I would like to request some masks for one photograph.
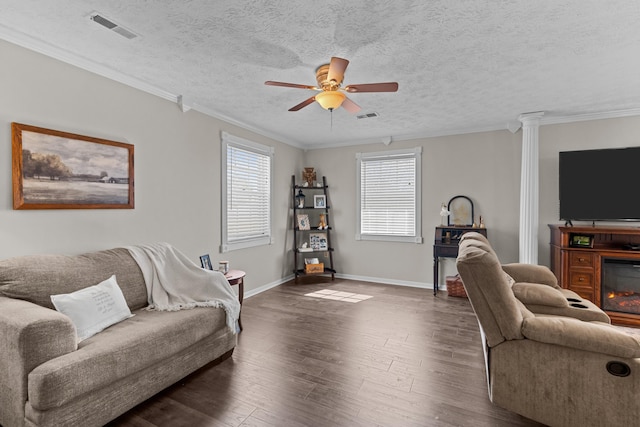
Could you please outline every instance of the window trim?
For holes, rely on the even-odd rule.
[[[421,199],[421,161],[422,147],[416,147],[412,149],[406,149],[385,151],[364,153],[356,153],[356,233],[355,240],[398,242],[403,242],[419,244],[423,243],[422,230],[421,208],[422,204]],[[361,222],[362,218],[361,201],[362,192],[361,167],[362,161],[377,159],[378,160],[392,159],[398,157],[411,157],[415,159],[415,231],[415,236],[397,236],[377,234],[370,234],[362,233]]]
[[[221,241],[220,252],[223,253],[235,250],[265,245],[269,245],[273,244],[273,206],[274,172],[274,160],[275,148],[271,147],[242,138],[225,132],[221,132]],[[269,157],[270,162],[269,181],[270,190],[269,207],[269,236],[249,238],[229,243],[227,229],[228,224],[227,211],[228,202],[227,197],[227,160],[228,162],[227,153],[229,146],[239,148]]]

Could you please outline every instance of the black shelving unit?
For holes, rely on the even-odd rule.
[[[327,180],[323,175],[321,186],[305,186],[295,184],[295,175],[292,175],[293,236],[294,272],[296,280],[299,276],[316,275],[331,275],[331,280],[335,278],[336,271],[334,267],[333,258],[334,249],[331,244],[331,235],[332,229],[330,221],[330,211]],[[322,271],[308,273],[305,269],[305,259],[316,258],[325,265]],[[304,230],[299,227],[298,215],[307,215],[309,222],[309,229]],[[313,195],[324,195],[324,206],[316,208]],[[324,236],[326,246],[312,245],[311,236],[316,237],[315,242],[321,242]],[[300,208],[298,199],[299,195],[304,195],[304,206]],[[324,215],[325,227],[319,228],[321,215]],[[305,241],[310,249],[304,250],[302,248]]]

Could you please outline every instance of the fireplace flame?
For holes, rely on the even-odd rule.
[[[611,291],[606,294],[607,302],[603,306],[604,309],[611,309],[633,314],[640,313],[640,294],[631,290],[626,291]]]

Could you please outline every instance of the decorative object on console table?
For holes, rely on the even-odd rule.
[[[594,236],[590,234],[584,234],[570,233],[570,238],[569,245],[572,247],[593,248],[593,242]]]
[[[448,220],[448,225],[463,226],[472,227],[474,220],[474,207],[473,203],[469,197],[461,195],[459,195],[450,199],[447,209],[449,213]]]
[[[458,245],[461,237],[466,233],[472,231],[478,232],[487,237],[487,229],[483,227],[457,226],[439,226],[435,228],[435,234],[433,250],[434,263],[433,270],[434,289],[433,287],[434,296],[437,295],[439,287],[439,258],[456,258],[458,255]]]
[[[330,274],[333,280],[335,276],[335,271],[333,259],[334,250],[331,244],[331,236],[332,228],[330,224],[328,189],[326,177],[322,177],[322,181],[312,185],[307,181],[298,186],[295,182],[295,175],[292,175],[293,218],[297,221],[293,227],[293,240],[294,270],[295,278],[309,274]],[[316,262],[310,263],[297,255],[309,252],[315,252],[323,256],[322,261],[316,257]],[[300,195],[314,196],[314,206],[304,206],[299,203]],[[310,168],[305,168],[303,179],[310,177]],[[311,223],[319,225],[313,226],[313,230],[320,230],[321,232],[310,233]],[[301,211],[306,213],[299,213]]]
[[[441,218],[441,224],[439,225],[444,225],[444,218],[449,216],[450,215],[450,211],[447,208],[446,204],[442,202],[440,214]]]

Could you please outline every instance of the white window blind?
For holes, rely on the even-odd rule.
[[[223,132],[223,208],[222,253],[231,250],[271,243],[271,207],[272,163],[273,152],[272,148],[255,143],[227,134]]]
[[[357,239],[406,241],[420,243],[422,242],[420,226],[420,158],[421,149],[411,150],[401,150],[389,152],[358,154],[357,159],[359,184],[358,182],[359,219]]]

